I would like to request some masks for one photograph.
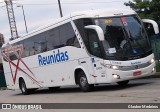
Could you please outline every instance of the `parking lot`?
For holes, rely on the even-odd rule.
[[[94,90],[94,91],[86,93],[81,92],[81,90],[77,87],[63,87],[56,91],[50,91],[46,88],[38,90],[34,93],[26,96],[21,94],[20,90],[6,90],[0,91],[0,103],[160,103],[160,82],[159,78],[151,78],[147,79],[141,79],[130,81],[130,83],[125,87],[121,87],[116,84],[109,84],[97,85]]]
[[[116,84],[111,84],[97,85],[94,90],[94,91],[86,93],[81,92],[81,90],[77,87],[63,87],[56,91],[50,91],[46,88],[38,90],[34,93],[29,95],[22,95],[20,90],[8,90],[0,91],[0,103],[37,103],[41,102],[48,103],[148,103],[160,103],[160,82],[159,78],[152,78],[148,79],[142,79],[130,81],[130,83],[125,87],[120,87]]]

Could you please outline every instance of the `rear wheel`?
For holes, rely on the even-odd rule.
[[[118,82],[117,81],[118,85],[122,86],[126,86],[129,82],[129,80],[127,80],[125,81]]]
[[[92,85],[88,84],[88,81],[86,75],[85,76],[84,72],[81,71],[78,75],[78,83],[80,87],[80,89],[84,92],[88,92],[92,90],[94,86],[95,85]]]
[[[27,95],[35,91],[37,89],[27,89],[25,81],[22,79],[21,78],[19,85],[21,91],[23,95]]]

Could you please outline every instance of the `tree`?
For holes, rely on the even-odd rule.
[[[132,1],[134,2],[130,1],[127,3],[125,3],[126,6],[130,6],[130,8],[131,8],[137,12],[142,19],[151,19],[155,20],[160,26],[160,0],[134,0]]]

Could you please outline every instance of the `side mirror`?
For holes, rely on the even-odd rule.
[[[158,24],[154,21],[149,19],[142,19],[143,22],[145,26],[146,30],[150,30],[150,32],[152,32],[153,33],[154,32],[154,36],[155,34],[159,34],[159,27],[158,27]],[[152,31],[151,31],[152,30]],[[152,35],[153,35],[153,34]]]
[[[84,29],[92,29],[96,31],[100,41],[104,41],[105,40],[104,36],[104,32],[103,32],[102,28],[96,25],[89,25],[84,27],[86,28]]]

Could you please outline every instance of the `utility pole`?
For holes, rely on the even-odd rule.
[[[4,1],[6,4],[7,11],[9,22],[11,34],[11,36],[10,40],[14,40],[14,39],[18,38],[18,34],[16,25],[14,13],[13,9],[13,5],[12,0],[4,0]]]
[[[58,0],[58,3],[60,12],[60,16],[63,17],[61,6],[60,0]]]
[[[17,7],[21,7],[23,12],[23,16],[25,24],[26,33],[28,33],[27,22],[26,24],[26,19],[24,11],[24,9],[23,5],[17,5]]]

